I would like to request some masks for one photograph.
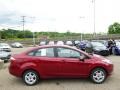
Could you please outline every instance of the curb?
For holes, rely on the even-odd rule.
[[[0,59],[0,71],[3,67],[4,63],[4,61]]]

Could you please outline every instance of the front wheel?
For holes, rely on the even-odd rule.
[[[23,75],[23,80],[26,84],[30,86],[34,85],[38,83],[39,78],[38,74],[34,71],[33,70],[30,70],[26,71]]]
[[[101,68],[98,68],[94,69],[91,73],[90,77],[93,82],[99,84],[104,82],[106,78],[106,76],[107,74],[105,70]]]

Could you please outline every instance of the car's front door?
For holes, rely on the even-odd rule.
[[[75,76],[78,77],[82,76],[87,75],[89,66],[91,64],[89,62],[85,62],[88,60],[82,61],[80,60],[81,54],[80,52],[69,48],[57,48],[58,59],[59,59],[61,67],[60,70],[61,74],[60,72],[61,76],[66,77],[71,77]]]

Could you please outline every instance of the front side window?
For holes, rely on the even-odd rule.
[[[57,48],[58,56],[58,57],[71,58],[79,58],[80,57],[80,53],[77,51],[71,49],[65,48]]]
[[[41,48],[43,49],[39,49],[35,51],[30,52],[28,55],[33,56],[41,56],[54,57],[54,49],[52,48]]]

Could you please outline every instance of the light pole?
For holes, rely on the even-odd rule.
[[[33,46],[36,46],[35,34],[34,30],[32,33],[33,35]],[[29,17],[32,19],[32,23],[34,23],[35,17]],[[33,29],[34,29],[34,28],[33,27]]]
[[[24,30],[25,24],[25,17],[27,16],[21,16],[22,18],[22,24],[24,36],[24,40],[25,38],[25,28]]]
[[[83,40],[83,36],[82,31],[80,35],[81,41]],[[80,16],[80,19],[84,19],[85,17],[84,16]]]
[[[95,23],[96,17],[96,4],[95,0],[92,0],[93,6],[93,18],[94,22],[93,23],[94,31],[93,34],[95,38],[96,35],[96,21]]]
[[[33,45],[36,46],[35,41],[35,33],[33,31]]]

